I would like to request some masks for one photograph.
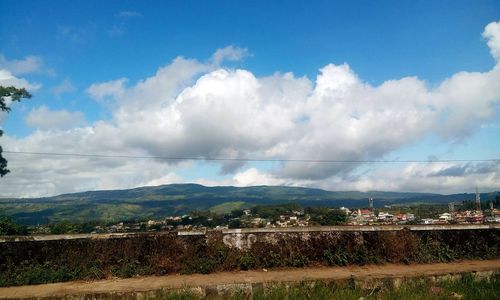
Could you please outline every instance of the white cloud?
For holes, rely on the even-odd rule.
[[[51,93],[57,97],[59,97],[64,94],[69,93],[75,92],[77,89],[69,79],[65,79],[59,84],[51,88]]]
[[[227,61],[239,61],[243,59],[247,56],[249,55],[247,49],[245,48],[241,48],[231,45],[224,48],[217,49],[213,55],[212,56],[212,60],[213,64],[219,66],[222,62]]]
[[[114,80],[106,82],[93,84],[87,89],[87,93],[96,100],[101,101],[109,97],[115,97],[115,98],[119,97],[124,93],[125,89],[125,85],[127,82],[127,78],[122,78],[120,79]]]
[[[208,186],[219,186],[223,185],[238,186],[273,185],[292,186],[313,187],[336,191],[394,191],[417,192],[426,192],[446,194],[460,193],[473,191],[477,186],[481,192],[499,191],[500,187],[500,162],[485,162],[483,163],[431,163],[423,164],[411,163],[402,168],[392,166],[374,169],[364,172],[360,175],[340,176],[332,176],[328,178],[319,180],[293,180],[281,178],[269,173],[262,172],[255,168],[250,168],[237,173],[231,178],[219,180],[200,178],[194,182]]]
[[[401,170],[400,169],[390,170],[378,170],[368,175],[351,182],[343,181],[339,183],[340,189],[347,188],[366,191],[373,190],[394,190],[416,192],[459,193],[466,191],[472,191],[477,186],[482,192],[492,191],[500,189],[500,164],[497,162],[489,162],[487,163],[440,163],[418,164],[409,164]]]
[[[15,60],[10,60],[6,59],[4,55],[0,54],[0,69],[5,69],[15,75],[20,75],[32,73],[41,72],[43,63],[41,58],[37,56],[28,56],[23,59],[19,60],[13,59]]]
[[[41,106],[31,111],[28,115],[25,120],[27,125],[41,130],[49,130],[54,129],[65,130],[81,126],[85,124],[85,119],[83,113],[78,111],[72,112],[65,110],[51,110],[45,106]]]
[[[24,88],[31,92],[38,90],[41,86],[41,84],[28,82],[27,80],[22,78],[18,78],[9,71],[5,69],[0,69],[0,85],[5,87],[9,86],[13,86],[17,88]],[[7,112],[0,111],[0,125],[4,120],[7,116]],[[6,97],[6,104],[9,108],[12,103],[10,97]]]
[[[382,159],[401,148],[415,143],[424,137],[439,133],[444,141],[459,141],[465,139],[482,125],[491,123],[500,99],[500,68],[497,64],[488,72],[461,72],[453,75],[434,88],[429,88],[423,80],[413,77],[390,80],[376,86],[363,81],[347,64],[337,65],[329,64],[322,68],[314,81],[304,77],[297,77],[290,73],[279,73],[266,77],[258,77],[248,70],[222,68],[213,63],[229,58],[240,59],[233,48],[223,48],[232,50],[218,50],[211,61],[204,63],[179,57],[166,66],[159,68],[155,74],[134,84],[128,84],[125,78],[91,85],[86,92],[98,101],[107,100],[113,103],[110,109],[112,120],[96,122],[90,126],[63,131],[38,131],[23,139],[10,138],[7,146],[26,151],[49,152],[64,148],[65,152],[190,157],[272,158],[287,159],[344,160],[353,161]],[[309,163],[285,162],[266,172],[253,168],[242,171],[244,163],[220,163],[222,175],[237,172],[232,179],[224,181],[235,185],[264,184],[313,185],[333,189],[341,188],[399,190],[411,189],[451,191],[468,189],[478,181],[492,188],[500,188],[498,166],[481,173],[478,168],[471,168],[462,176],[452,176],[460,167],[446,171],[436,169],[436,165],[410,166],[403,170],[373,170],[368,174],[356,175],[361,163]],[[158,171],[150,173],[136,169],[132,162],[120,160],[108,160],[95,170],[93,162],[86,165],[73,160],[58,169],[58,162],[52,165],[47,158],[43,171],[27,175],[25,167],[19,161],[8,178],[24,177],[55,181],[59,175],[44,176],[55,170],[66,174],[66,181],[76,177],[74,190],[88,188],[89,182],[99,187],[128,187],[153,182],[178,181],[174,170],[180,166],[161,161],[146,161],[143,166]],[[487,28],[489,41],[495,40],[498,35]],[[103,182],[99,180],[103,166],[107,168],[103,173],[110,177]],[[25,185],[26,192],[41,187]],[[212,179],[200,178],[198,182],[212,182]],[[488,43],[492,50],[497,46]],[[0,183],[3,192],[6,184]]]
[[[492,22],[487,25],[483,33],[483,37],[487,39],[487,43],[491,53],[494,58],[498,61],[500,60],[500,21],[498,22]]]
[[[251,168],[236,174],[233,179],[235,186],[245,186],[268,185],[281,185],[285,184],[285,180],[273,177],[272,175],[259,172],[256,168]]]
[[[243,187],[247,186],[270,185],[275,185],[298,186],[306,186],[312,183],[309,181],[288,181],[282,178],[277,177],[271,174],[260,171],[256,168],[253,167],[236,173],[230,178],[219,180],[214,180],[203,178],[199,178],[195,180],[195,183],[201,184],[207,186],[234,186]]]
[[[41,84],[28,82],[26,79],[20,78],[15,77],[12,73],[7,70],[4,70],[0,69],[0,85],[3,86],[13,86],[17,88],[24,88],[30,91],[35,91],[41,87]]]

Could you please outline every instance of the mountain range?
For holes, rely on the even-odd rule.
[[[168,216],[185,214],[194,210],[204,211],[209,210],[218,213],[226,213],[234,209],[248,208],[257,205],[266,205],[288,203],[296,203],[302,206],[363,207],[368,207],[368,198],[373,198],[375,207],[387,205],[399,205],[420,203],[429,204],[445,204],[449,202],[460,203],[465,200],[474,200],[476,195],[469,193],[446,195],[427,193],[391,192],[375,191],[368,192],[348,191],[329,191],[313,188],[281,186],[258,186],[244,187],[222,186],[211,187],[195,184],[168,184],[170,185],[151,186],[122,190],[91,191],[59,195],[51,197],[33,198],[0,198],[0,213],[13,217],[19,223],[34,225],[57,221],[66,220],[74,222],[97,221],[106,221],[110,222],[131,219],[156,219]],[[494,198],[498,192],[481,194],[481,200],[486,201]]]

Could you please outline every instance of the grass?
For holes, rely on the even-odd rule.
[[[370,289],[362,289],[349,283],[305,282],[294,285],[276,284],[263,289],[257,289],[250,295],[244,291],[237,291],[233,294],[224,296],[210,294],[204,297],[190,290],[172,291],[160,291],[151,299],[166,299],[171,300],[184,299],[188,300],[207,299],[225,299],[238,300],[242,299],[263,300],[296,300],[309,299],[320,300],[325,299],[357,300],[361,299],[394,300],[398,299],[413,300],[447,300],[468,299],[473,300],[500,299],[500,275],[498,274],[492,278],[476,280],[472,275],[465,275],[458,279],[433,282],[428,279],[414,279],[403,282],[397,289],[389,282],[378,285]]]

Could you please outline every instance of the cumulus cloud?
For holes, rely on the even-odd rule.
[[[59,97],[64,94],[69,93],[75,92],[77,90],[73,83],[69,79],[65,79],[59,84],[51,88],[51,93],[57,97]]]
[[[269,185],[294,186],[307,186],[312,184],[312,181],[299,181],[295,180],[291,181],[281,178],[277,177],[272,174],[260,171],[256,167],[252,167],[235,173],[232,177],[220,180],[214,180],[203,178],[199,178],[195,180],[195,184],[196,183],[208,186],[233,186],[244,187],[248,186]]]
[[[27,116],[25,120],[27,125],[34,128],[42,130],[49,130],[54,129],[65,130],[81,126],[85,124],[85,118],[82,112],[76,111],[77,112],[72,112],[65,110],[51,110],[45,106],[41,106],[31,111]]]
[[[4,55],[0,54],[0,69],[4,69],[10,72],[15,75],[20,75],[38,72],[42,70],[43,63],[41,58],[37,56],[28,56],[23,59],[18,60],[16,59],[12,60],[8,60]]]
[[[248,50],[249,49],[236,47],[232,45],[226,47],[218,49],[215,52],[212,56],[212,61],[214,65],[219,65],[224,61],[239,61],[243,59],[247,56],[248,56]]]
[[[41,84],[28,82],[26,79],[16,77],[12,73],[5,69],[0,69],[0,86],[13,86],[17,88],[24,88],[31,92],[38,90],[41,86]],[[7,112],[0,111],[0,125],[7,116]],[[6,104],[8,108],[11,104],[11,100],[7,96]]]
[[[286,182],[282,179],[276,178],[269,174],[262,173],[255,168],[252,168],[236,174],[233,179],[234,179],[234,185],[239,186],[245,186],[266,185],[281,185]]]
[[[358,175],[352,173],[347,176],[335,175],[328,178],[319,180],[297,181],[286,182],[283,184],[316,187],[339,191],[354,190],[367,192],[372,191],[391,191],[424,192],[439,193],[443,194],[462,193],[466,191],[472,191],[477,186],[482,192],[500,190],[500,164],[496,162],[474,163],[449,163],[433,162],[424,164],[410,163],[403,167],[397,166],[384,166],[367,170]]]
[[[448,163],[436,163],[429,165],[423,165],[411,164],[404,169],[399,179],[394,178],[399,190],[418,191],[418,187],[424,187],[428,190],[437,192],[444,190],[450,192],[462,192],[465,190],[473,190],[476,186],[485,191],[494,190],[500,188],[500,163],[496,162],[490,162],[486,163],[470,163],[466,164]]]
[[[336,160],[351,161],[346,163],[294,162],[282,162],[269,172],[247,167],[241,162],[220,162],[221,174],[235,174],[228,182],[237,185],[263,184],[312,185],[332,189],[360,189],[454,191],[478,182],[491,188],[500,188],[498,165],[410,165],[402,169],[373,170],[367,174],[358,174],[362,164],[355,161],[382,159],[399,149],[437,132],[444,141],[462,141],[495,117],[495,109],[500,99],[500,68],[498,64],[486,72],[458,72],[434,87],[430,87],[420,78],[408,77],[387,81],[375,86],[362,80],[347,63],[339,65],[329,64],[320,69],[314,80],[289,73],[278,73],[264,77],[257,77],[250,70],[224,68],[219,65],[222,61],[242,59],[246,51],[232,47],[217,50],[208,63],[179,57],[157,71],[154,75],[132,84],[125,78],[92,84],[86,91],[96,100],[110,102],[110,120],[64,131],[39,131],[23,139],[9,138],[8,147],[29,151],[50,152],[46,145],[71,152],[211,158],[216,157],[240,158]],[[153,182],[177,180],[174,169],[180,166],[163,161],[148,161],[142,165],[157,171],[150,174],[139,170],[130,162],[108,160],[104,165],[108,167],[103,173],[111,177],[105,187],[126,187]],[[60,169],[54,164],[44,172],[61,172],[85,182],[78,185],[81,190],[89,182],[97,183],[100,174],[94,170],[87,172],[88,180],[82,179],[83,170],[77,159],[72,167],[66,165]],[[499,33],[490,23],[483,33],[494,56]],[[20,162],[8,177],[13,178],[25,176],[26,170]],[[113,175],[123,171],[130,176],[126,180],[123,174]],[[212,182],[202,178],[198,182]],[[3,191],[6,184],[0,182]]]
[[[500,167],[500,161],[490,161],[492,162],[469,163],[462,164],[444,165],[438,165],[439,169],[428,174],[429,177],[455,177],[469,175],[488,174],[496,172]]]
[[[0,69],[0,85],[3,86],[14,86],[18,88],[24,88],[30,91],[35,91],[41,87],[41,84],[28,82],[26,79],[16,77],[12,73],[7,70],[3,69]]]
[[[106,82],[93,84],[87,89],[87,93],[95,100],[102,101],[109,97],[113,97],[115,98],[119,97],[124,94],[125,89],[125,85],[127,82],[127,78],[122,78],[120,79],[114,80]]]
[[[500,21],[498,22],[493,22],[487,25],[483,33],[483,37],[488,40],[487,41],[488,46],[492,55],[497,61],[500,60]]]
[[[117,189],[140,186],[164,184],[181,182],[180,178],[168,165],[149,160],[142,161],[121,159],[78,158],[58,157],[46,157],[23,155],[23,156],[4,153],[9,163],[9,169],[14,173],[4,177],[0,183],[2,197],[35,197],[90,190],[98,190]],[[54,147],[44,147],[50,151],[62,151]],[[8,140],[5,146],[12,150],[12,144]],[[43,142],[47,141],[46,135]]]

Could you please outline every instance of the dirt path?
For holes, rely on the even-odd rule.
[[[338,267],[329,268],[325,267],[294,269],[263,271],[265,270],[249,271],[227,272],[204,275],[199,274],[189,275],[152,276],[124,279],[117,279],[94,281],[88,282],[80,281],[39,285],[0,288],[0,299],[13,298],[53,297],[67,295],[98,294],[117,292],[122,293],[157,290],[163,288],[201,287],[240,283],[287,282],[294,282],[308,280],[339,280],[351,278],[360,279],[427,276],[464,272],[487,271],[500,270],[500,259],[495,260],[478,261],[466,261],[442,264],[400,265],[387,264],[381,265]]]

